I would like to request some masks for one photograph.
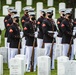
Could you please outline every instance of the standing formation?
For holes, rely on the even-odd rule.
[[[69,9],[62,9],[59,11],[60,15],[61,16],[57,19],[57,23],[56,24],[53,18],[52,19],[53,14],[53,10],[51,9],[42,9],[40,12],[40,16],[37,20],[36,17],[36,13],[34,8],[30,7],[25,7],[23,8],[24,12],[24,15],[20,18],[22,19],[18,19],[21,17],[18,15],[17,14],[17,10],[14,9],[14,7],[9,7],[8,10],[8,14],[9,15],[5,16],[4,20],[5,28],[6,32],[5,30],[5,47],[9,48],[8,49],[8,68],[9,66],[9,61],[10,59],[16,57],[14,56],[18,54],[19,53],[25,55],[26,55],[27,72],[34,71],[36,71],[37,61],[37,49],[40,48],[44,48],[45,50],[45,55],[50,57],[51,59],[51,63],[50,65],[51,69],[55,69],[54,60],[55,62],[54,54],[54,50],[56,46],[56,42],[59,41],[59,43],[63,45],[63,54],[64,56],[68,56],[69,58],[69,59],[73,60],[74,58],[73,39],[75,39],[76,33],[75,34],[76,23],[76,19],[73,20],[72,17],[72,9],[68,8]],[[19,25],[20,22],[18,21],[21,21],[21,27],[20,24]],[[55,39],[58,38],[58,40]]]

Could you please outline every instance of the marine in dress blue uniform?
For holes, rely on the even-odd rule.
[[[30,70],[31,62],[30,64],[32,53],[33,43],[34,41],[36,28],[36,24],[35,13],[33,12],[28,14],[30,15],[30,21],[26,23],[25,22],[24,31],[24,36],[27,36],[26,43],[26,47],[27,45],[26,49],[27,53],[26,51],[27,59],[27,72],[31,71]],[[36,55],[37,55],[36,52],[36,48],[35,46],[34,55],[34,71],[36,71],[37,58]],[[35,45],[36,47],[36,44]]]
[[[37,24],[38,32],[37,45],[38,48],[41,48],[43,44],[43,34],[42,27],[42,23],[45,18],[46,14],[46,11],[44,9],[40,11],[41,15],[40,16],[37,20]]]
[[[49,56],[50,55],[50,51],[53,39],[54,38],[52,34],[48,34],[50,33],[47,31],[52,31],[53,32],[57,30],[54,20],[52,18],[53,14],[53,10],[49,9],[48,8],[46,15],[46,19],[43,21],[42,26],[43,32],[44,36],[43,34],[43,39],[45,51],[45,55]],[[54,66],[54,53],[53,51],[52,58],[52,62],[51,69],[52,69],[56,68]],[[54,47],[54,46],[53,45],[53,47]]]
[[[58,32],[58,37],[56,38],[59,38],[55,41],[59,41],[57,42],[61,44],[62,38],[62,33],[61,28],[61,24],[65,17],[65,14],[64,13],[66,9],[61,9],[59,13],[60,13],[60,18],[57,19]]]
[[[65,18],[62,22],[61,27],[63,35],[62,37],[63,51],[63,55],[66,56],[67,56],[68,51],[70,42],[73,35],[73,24],[71,19],[72,15],[72,12],[71,14],[72,10],[68,9],[65,11]],[[73,45],[73,41],[72,39],[72,43],[71,47],[72,45],[71,55],[70,59],[72,60],[74,57],[74,51],[73,47],[74,49]]]
[[[8,20],[11,18],[11,10],[15,9],[13,8],[15,7],[9,7],[8,9],[7,7],[8,13],[7,17],[6,15],[4,19],[5,31],[5,47],[8,47],[7,43],[8,31],[9,25],[7,25]]]
[[[13,18],[13,22],[11,26],[9,28],[9,35],[10,43],[9,47],[10,45],[9,57],[10,57],[8,61],[8,63],[10,62],[9,61],[10,59],[16,57],[14,56],[18,54],[18,46],[20,38],[20,30],[18,22],[19,22],[19,16],[18,15],[14,15]],[[9,65],[9,64],[8,64],[8,65]]]

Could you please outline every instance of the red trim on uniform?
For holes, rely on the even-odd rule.
[[[38,24],[40,24],[39,20],[37,23]]]
[[[46,25],[47,24],[42,24],[42,27],[45,27]]]
[[[60,24],[59,20],[57,23],[58,24]]]
[[[10,26],[10,24],[7,24],[7,26]]]
[[[27,27],[24,27],[24,30],[27,30]]]
[[[7,20],[6,20],[3,22],[7,22]]]
[[[25,20],[22,20],[22,22],[25,22]]]
[[[14,30],[10,29],[9,32],[12,33],[13,31]]]
[[[62,24],[61,27],[64,27],[66,25]]]

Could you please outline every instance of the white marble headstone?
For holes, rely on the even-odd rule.
[[[60,2],[62,3],[59,3],[59,11],[61,9],[65,9],[66,8],[66,4],[64,2]]]
[[[75,19],[76,17],[76,7],[75,9]]]
[[[69,58],[65,56],[60,56],[62,57],[58,57],[57,60],[57,75],[66,75],[64,74],[65,72],[65,68],[64,63],[70,60],[69,59]]]
[[[63,52],[63,45],[61,44],[56,44],[55,51],[55,59],[58,59],[56,58],[62,56]]]
[[[76,37],[74,40],[74,53],[76,56]]]
[[[53,4],[54,0],[47,0],[47,6],[53,6]]]
[[[21,46],[22,44],[21,54],[25,54],[26,52],[25,45],[26,47],[26,41],[24,36],[22,39]]]
[[[51,60],[49,56],[41,56],[39,57],[38,58],[38,75],[50,75],[51,71]]]
[[[36,15],[37,20],[40,16],[40,10],[44,9],[43,8],[43,3],[41,2],[37,2],[36,7],[37,17]]]
[[[3,47],[1,47],[0,50],[0,54],[3,55],[3,63],[7,63],[8,61],[7,62],[8,58],[8,52],[7,48]]]
[[[16,1],[15,4],[15,9],[19,12],[21,12],[22,6],[22,5],[21,1]]]
[[[53,15],[52,18],[55,19],[55,9],[56,8],[52,7],[48,9],[54,10],[53,11]]]
[[[62,38],[58,37],[56,37],[56,44],[61,44],[62,40]]]
[[[11,59],[10,60],[10,75],[24,75],[24,69],[23,66],[24,68],[24,63],[23,59],[13,58]]]
[[[45,54],[45,49],[43,48],[37,48],[37,57],[42,56],[46,55]]]
[[[26,5],[32,5],[32,0],[27,0],[26,3]]]
[[[3,15],[8,15],[8,10],[6,9],[10,6],[6,5],[4,5],[3,8]]]
[[[66,62],[65,61],[64,67],[65,65],[65,75],[76,75],[76,61],[74,60],[70,60]]]
[[[5,29],[4,22],[4,17],[0,17],[0,29],[3,30]]]
[[[3,75],[3,57],[4,56],[0,55],[0,75]]]
[[[6,4],[12,4],[12,0],[6,0]]]
[[[76,37],[74,40],[74,50],[75,60],[76,58]]]
[[[26,56],[21,54],[19,54],[15,56],[15,58],[19,58],[24,60],[24,72],[26,72]]]

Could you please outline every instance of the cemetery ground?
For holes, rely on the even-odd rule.
[[[9,75],[9,71],[8,67],[6,63],[4,63],[3,66],[3,72],[4,70],[3,75]],[[55,69],[51,71],[51,75],[57,75],[57,61],[55,59]],[[37,75],[37,71],[35,72],[27,72],[23,75]]]

